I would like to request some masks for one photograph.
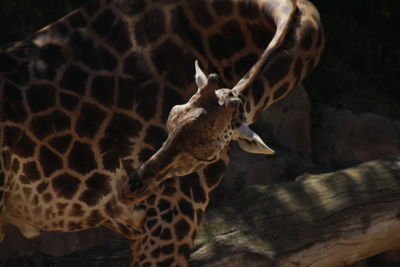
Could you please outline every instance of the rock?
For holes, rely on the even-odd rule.
[[[321,107],[316,112],[316,120],[313,132],[313,146],[314,158],[317,163],[331,169],[335,169],[347,167],[363,162],[380,158],[391,155],[400,153],[400,123],[382,116],[370,113],[354,113],[345,109],[338,109],[330,107]]]

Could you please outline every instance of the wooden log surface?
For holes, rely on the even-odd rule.
[[[368,162],[351,168],[326,174],[305,175],[295,182],[269,186],[251,186],[229,203],[207,214],[200,228],[191,260],[191,266],[343,266],[388,250],[400,248],[400,156]]]

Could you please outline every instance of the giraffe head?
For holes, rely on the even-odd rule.
[[[251,153],[270,154],[275,153],[261,139],[258,135],[251,130],[245,120],[243,102],[233,90],[224,88],[218,88],[219,78],[217,74],[211,74],[207,77],[195,61],[195,81],[198,89],[186,104],[174,106],[170,111],[167,123],[168,138],[157,152],[130,175],[127,183],[120,193],[120,200],[127,204],[139,203],[154,192],[159,183],[167,178],[186,175],[196,171],[205,166],[219,160],[228,146],[231,140],[235,140],[243,150]]]

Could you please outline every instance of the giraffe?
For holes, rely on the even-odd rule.
[[[229,158],[227,146],[231,139],[240,141],[236,130],[255,121],[259,113],[288,94],[317,64],[324,45],[324,38],[318,12],[312,4],[304,0],[94,0],[22,41],[9,46],[0,53],[0,150],[0,186],[1,190],[0,219],[1,239],[7,224],[16,225],[25,237],[32,238],[44,231],[77,231],[104,225],[131,240],[132,266],[187,266],[197,227],[210,199],[210,194],[219,184]],[[141,169],[163,152],[170,142],[178,142],[174,132],[185,115],[182,105],[190,110],[194,100],[202,91],[210,93],[206,101],[216,100],[219,106],[227,102],[226,116],[215,116],[223,122],[217,132],[222,133],[239,118],[239,124],[225,139],[223,134],[204,158],[195,157],[191,166],[185,166],[182,157],[177,162],[177,171],[155,177],[153,173],[144,178]],[[223,89],[218,90],[216,75],[205,76],[199,65],[210,73],[218,73],[219,81]],[[269,150],[254,134],[250,134],[261,149]],[[194,80],[192,64],[197,58],[199,62]],[[242,142],[244,149],[253,149]],[[207,126],[208,120],[198,125]]]
[[[158,187],[161,182],[168,178],[177,176],[181,177],[194,172],[221,159],[231,140],[237,141],[244,150],[251,153],[270,154],[275,153],[261,139],[258,135],[251,130],[245,121],[243,102],[232,90],[225,88],[218,89],[219,75],[211,74],[207,78],[196,61],[195,67],[196,71],[195,77],[198,90],[189,100],[186,104],[174,106],[171,110],[167,122],[168,138],[157,152],[130,175],[126,185],[122,189],[119,196],[122,203],[133,205],[139,203],[151,195]]]

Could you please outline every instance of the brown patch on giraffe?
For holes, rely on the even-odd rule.
[[[307,19],[307,20],[303,22],[303,30],[302,37],[300,41],[300,45],[301,47],[304,51],[308,51],[311,49],[314,39],[316,32],[313,22]]]
[[[42,166],[43,173],[45,177],[49,177],[51,175],[57,170],[61,169],[63,167],[63,163],[60,157],[55,153],[45,146],[40,147],[39,158],[41,168]]]
[[[62,77],[63,77],[60,82],[60,86],[64,89],[78,94],[82,96],[84,95],[85,88],[88,77],[88,73],[79,67],[75,65],[71,65],[66,68],[66,69]]]
[[[189,4],[193,15],[196,21],[200,26],[207,27],[213,24],[214,20],[209,11],[206,2],[203,1],[189,0]]]
[[[164,267],[168,266],[171,266],[175,261],[176,260],[172,257],[168,258],[162,261],[157,262],[157,266],[161,266],[159,267],[166,266]]]
[[[52,193],[46,192],[47,193],[43,194],[42,198],[43,198],[44,203],[49,203],[53,198],[51,194]]]
[[[269,83],[270,87],[276,86],[275,85],[275,84],[282,80],[286,76],[290,69],[293,60],[293,56],[292,56],[288,54],[280,54],[282,55],[276,57],[272,63],[267,62],[267,66],[264,73]]]
[[[147,229],[150,230],[160,221],[157,219],[150,219],[152,220],[147,220],[146,225]]]
[[[97,134],[102,123],[105,119],[108,114],[97,106],[90,103],[84,103],[78,114],[79,114],[76,122],[75,129],[76,133],[81,137],[93,138]]]
[[[131,16],[141,13],[145,9],[147,4],[145,0],[137,0],[135,1],[118,1],[114,2],[114,3],[121,12],[126,15]]]
[[[40,194],[44,192],[48,187],[49,183],[47,182],[44,182],[40,183],[37,187],[37,193]]]
[[[92,29],[100,36],[105,39],[109,33],[112,29],[115,22],[117,18],[113,11],[110,9],[106,9],[100,13],[93,21],[91,24]]]
[[[194,211],[192,203],[191,203],[186,200],[182,198],[178,203],[179,209],[181,213],[185,215],[192,221],[194,220]]]
[[[204,174],[206,178],[207,186],[210,187],[217,185],[226,168],[226,165],[224,161],[222,160],[220,160],[216,162],[207,166],[204,170]]]
[[[264,24],[265,23],[259,22],[261,23],[252,23],[247,26],[247,28],[250,32],[252,40],[258,48],[263,49],[265,49],[270,41],[271,41],[274,35],[274,32],[270,31]]]
[[[190,246],[187,244],[183,244],[179,245],[178,249],[178,253],[187,259],[189,258],[191,251],[191,246]]]
[[[111,107],[114,103],[114,83],[115,85],[114,77],[110,76],[102,75],[98,75],[93,78],[91,86],[90,95],[96,100],[103,105],[107,107]]]
[[[33,155],[36,145],[32,140],[25,132],[21,132],[18,137],[18,140],[15,144],[14,142],[14,147],[13,152],[19,156],[23,158],[29,157]]]
[[[250,53],[242,57],[234,63],[234,68],[236,74],[237,72],[237,75],[242,76],[246,74],[247,72],[257,61],[259,57],[256,53]]]
[[[161,232],[162,228],[160,224],[156,229],[151,232],[151,236],[156,237],[154,236],[159,236]]]
[[[59,216],[63,216],[64,214],[64,212],[66,208],[69,204],[70,203],[57,203],[56,206],[58,210],[58,211],[57,215]]]
[[[217,15],[222,16],[228,16],[232,14],[233,10],[233,4],[232,0],[214,0],[216,1],[212,1],[211,4],[213,8]]]
[[[59,97],[60,99],[60,103],[62,107],[70,111],[74,111],[76,108],[79,102],[79,98],[71,94],[61,92]]]
[[[273,99],[276,100],[280,98],[287,93],[289,87],[289,83],[287,82],[286,82],[276,90],[273,95]]]
[[[69,174],[63,174],[56,177],[52,180],[52,186],[58,197],[68,199],[70,200],[76,193],[79,187],[80,181],[80,180],[76,178]]]
[[[147,218],[154,217],[155,217],[159,214],[158,213],[155,209],[156,208],[151,208],[147,210],[146,215]]]
[[[171,230],[168,228],[164,228],[161,233],[160,235],[160,239],[163,240],[168,240],[172,239],[172,237]]]
[[[200,182],[200,178],[197,173],[194,173],[187,175],[179,179],[180,183],[180,189],[183,193],[194,201],[198,203],[205,203],[206,201],[206,194]]]
[[[84,31],[75,31],[70,37],[68,44],[73,54],[76,61],[80,62],[85,65],[91,69],[96,70],[105,70],[112,71],[116,69],[117,63],[117,59],[108,51],[104,48],[100,46],[100,43],[94,41],[88,33]]]
[[[205,54],[205,48],[204,48],[200,33],[193,27],[192,22],[185,13],[181,6],[177,6],[176,8],[172,10],[171,15],[171,26],[174,33],[175,33],[189,44],[201,54]]]
[[[301,58],[298,58],[295,63],[294,68],[294,74],[297,80],[300,81],[302,77],[302,71],[304,66],[303,62]]]
[[[120,53],[124,53],[132,47],[132,43],[130,39],[130,34],[128,29],[128,25],[124,22],[120,20],[112,29],[108,35],[106,35],[106,41]]]
[[[173,211],[169,211],[161,215],[162,222],[163,221],[168,223],[172,222],[174,214]]]
[[[70,145],[72,140],[72,136],[70,135],[66,135],[62,136],[58,136],[53,138],[49,140],[49,145],[54,149],[62,154],[66,152]]]
[[[100,213],[98,210],[93,210],[90,214],[87,220],[87,225],[90,227],[94,227],[99,225],[104,219],[104,218]]]
[[[229,58],[244,48],[246,44],[243,35],[241,28],[239,23],[233,20],[231,20],[222,25],[219,33],[211,35],[209,39],[209,46],[212,54],[215,58],[219,60]]]
[[[161,249],[161,253],[165,255],[172,254],[175,250],[175,245],[172,243],[170,243],[170,244],[162,246]]]
[[[164,76],[166,80],[173,85],[183,89],[187,89],[186,87],[192,84],[193,80],[193,73],[191,68],[189,68],[193,63],[195,59],[194,56],[185,49],[180,44],[176,42],[171,39],[167,39],[160,45],[156,47],[152,50],[151,60],[156,67],[159,74]],[[175,64],[171,64],[172,61]]]
[[[136,108],[136,112],[145,120],[149,120],[155,116],[156,112],[156,107],[158,102],[157,97],[160,91],[160,86],[157,82],[152,82],[141,88],[139,92],[137,92],[141,97],[136,99],[135,104]]]
[[[81,174],[85,174],[89,172],[97,167],[97,163],[93,152],[90,145],[86,143],[80,142],[76,141],[78,142],[75,142],[68,157],[68,167],[72,169]]]
[[[243,2],[238,2],[238,9],[240,16],[247,20],[251,20],[258,19],[260,16],[260,10],[257,2],[245,1],[241,1]]]
[[[140,16],[140,19],[136,22],[134,27],[135,29],[135,39],[138,45],[142,46],[146,46],[148,44],[153,43],[160,37],[165,34],[165,26],[166,22],[164,13],[158,9],[150,9]]]
[[[41,140],[53,133],[59,131],[70,129],[71,125],[70,118],[60,110],[56,110],[51,113],[46,115],[38,116],[33,118],[30,125],[30,129],[37,138]]]
[[[109,177],[104,175],[98,174],[94,174],[85,182],[88,188],[88,189],[83,192],[79,199],[80,200],[84,202],[89,206],[93,206],[97,204],[100,199],[111,192],[110,182],[109,181]]]
[[[149,126],[149,129],[148,127],[144,141],[145,143],[150,145],[155,149],[157,149],[161,147],[162,143],[166,140],[167,136],[168,136],[166,132],[163,128],[155,126]]]
[[[138,86],[149,80],[153,78],[151,74],[152,73],[147,64],[143,55],[138,52],[134,51],[123,60],[123,69],[124,73],[130,75],[131,80],[128,80],[128,86],[125,86],[124,91],[120,92],[119,101],[123,101],[124,96],[124,92],[127,93],[126,90],[131,90],[129,91],[135,92],[135,87],[129,87],[133,85]],[[122,79],[123,83],[125,81]],[[121,79],[120,82],[121,85]]]
[[[103,156],[102,161],[105,169],[110,170],[114,170],[120,166],[119,159],[131,154],[131,149],[132,139],[138,136],[139,132],[142,128],[142,124],[138,121],[124,114],[120,113],[114,113],[108,126],[105,131],[104,137],[100,139],[99,145],[101,152]]]
[[[162,198],[161,198],[158,203],[157,206],[159,210],[160,214],[161,213],[166,210],[170,208],[171,206],[171,202],[166,199]]]
[[[252,96],[253,96],[254,105],[258,105],[264,93],[264,85],[262,80],[260,79],[255,79],[252,84],[251,87]]]
[[[190,224],[183,218],[181,218],[176,224],[175,222],[174,228],[175,236],[176,236],[178,241],[181,241],[184,237],[188,235],[190,231]]]
[[[170,197],[174,195],[174,194],[177,190],[176,191],[175,185],[171,184],[166,184],[164,187],[164,188],[161,195],[164,196]]]

